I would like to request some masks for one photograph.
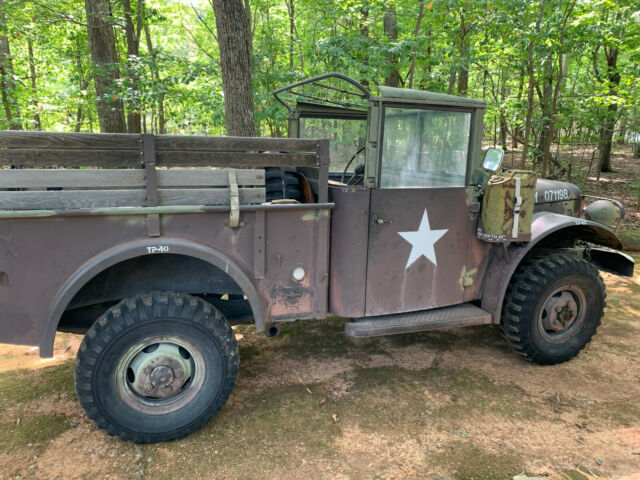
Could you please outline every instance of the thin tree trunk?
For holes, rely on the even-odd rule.
[[[243,0],[213,0],[213,6],[216,19],[217,37],[218,39],[224,98],[227,135],[244,136],[254,136],[254,111],[252,77],[250,58],[250,31],[248,17]]]
[[[455,84],[456,78],[456,70],[452,69],[450,73],[449,80],[448,88],[447,93],[452,95]]]
[[[397,13],[394,6],[387,6],[384,11],[383,24],[385,36],[387,37],[389,44],[398,40],[398,34]],[[391,68],[389,75],[384,80],[386,86],[396,87],[396,88],[400,86],[400,75],[398,69],[398,56],[390,51],[387,55],[387,59]]]
[[[34,123],[34,127],[37,131],[42,129],[41,120],[39,113],[39,106],[37,98],[37,88],[36,69],[34,55],[32,38],[28,37],[27,40],[28,52],[29,68],[30,72],[31,82],[32,103],[34,108],[33,119]]]
[[[499,142],[502,148],[506,153],[507,149],[507,131],[508,129],[506,119],[502,110],[500,110],[499,119]],[[500,86],[500,93],[501,103],[503,106],[507,95],[506,91],[505,80],[501,73],[500,78],[501,85]]]
[[[611,155],[613,139],[613,135],[617,118],[618,103],[611,103],[607,108],[606,115],[600,131],[600,141],[599,162],[600,172],[611,172]],[[617,69],[618,48],[604,48],[607,62],[607,69],[606,80],[608,84],[608,93],[610,97],[615,98],[622,77]]]
[[[522,128],[521,124],[519,127],[515,122],[512,128],[512,149],[516,150],[518,147],[518,138],[523,136]],[[526,75],[526,72],[524,68],[522,68],[519,82],[518,87],[517,99],[518,103],[521,101],[524,88],[524,79]]]
[[[469,70],[469,49],[470,43],[469,38],[469,34],[472,27],[472,22],[466,20],[464,13],[465,9],[460,12],[460,37],[458,46],[459,50],[461,67],[458,76],[458,83],[457,94],[460,96],[466,96],[468,88]]]
[[[289,0],[285,2],[287,7],[289,19],[289,69],[292,71],[294,68],[294,43],[295,23],[294,19],[295,11],[295,7],[294,0]]]
[[[368,7],[368,3],[364,1],[364,5],[360,6],[359,10],[360,12],[360,23],[359,28],[361,36],[367,39],[369,38],[370,29],[369,28],[368,18],[369,12]],[[361,77],[360,82],[363,86],[368,87],[369,85],[369,60],[368,49],[366,49],[361,53],[363,54],[362,63],[364,66],[364,70],[360,72]]]
[[[96,91],[98,118],[101,132],[120,133],[126,132],[126,126],[123,103],[115,92],[116,83],[119,78],[119,71],[117,59],[113,26],[110,22],[111,14],[109,0],[85,0],[88,29],[88,37],[94,71],[94,82]]]
[[[137,104],[140,78],[137,72],[138,71],[136,63],[138,62],[139,52],[140,35],[142,27],[142,1],[138,0],[137,11],[137,31],[134,23],[130,0],[122,0],[126,23],[125,24],[125,30],[127,46],[127,54],[128,76],[130,92],[127,102],[127,129],[129,133],[141,133],[141,114],[139,105]]]
[[[413,37],[415,44],[413,48],[412,57],[409,73],[408,88],[413,88],[414,82],[414,76],[417,56],[417,52],[418,46],[417,44],[422,21],[424,14],[424,0],[419,0],[419,8],[418,17],[414,31]]]
[[[6,16],[4,0],[0,0],[0,87],[3,105],[7,122],[10,129],[17,130],[21,130],[22,128],[18,103],[15,90],[16,84],[14,75],[12,57],[10,47],[9,40],[5,33],[6,31]]]
[[[523,141],[523,148],[520,165],[521,170],[525,168],[531,131],[531,125],[533,110],[533,104],[535,84],[535,80],[533,64],[533,40],[529,40],[527,51],[528,56],[527,67],[527,72],[529,81],[528,84],[527,101],[528,99],[525,123],[525,131]],[[540,29],[545,7],[545,0],[542,0],[540,6],[539,15],[535,27],[536,34],[540,33]]]
[[[148,22],[145,22],[144,27],[147,49],[151,56],[152,62],[152,69],[155,82],[159,85],[161,82],[157,60],[157,54],[153,46],[150,28]],[[164,103],[165,94],[161,93],[158,97],[157,101],[158,113],[158,134],[166,134]]]

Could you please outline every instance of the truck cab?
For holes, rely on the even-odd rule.
[[[534,173],[501,169],[503,152],[497,148],[482,149],[484,105],[482,101],[430,92],[381,86],[377,96],[355,80],[332,72],[279,89],[274,96],[289,109],[289,135],[296,138],[330,138],[329,199],[335,203],[331,221],[329,306],[332,313],[356,320],[345,329],[349,335],[364,336],[449,326],[503,322],[505,299],[511,281],[518,268],[546,253],[575,254],[599,268],[629,276],[633,270],[633,259],[614,250],[622,247],[614,233],[625,212],[621,204],[615,200],[588,198],[573,184],[536,178]],[[419,319],[400,327],[397,319],[403,315]],[[559,294],[573,307],[574,293]],[[608,215],[597,215],[604,203]],[[436,321],[442,316],[451,317],[449,322]],[[600,205],[586,205],[595,199]]]

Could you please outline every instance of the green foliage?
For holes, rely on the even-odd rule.
[[[610,117],[636,131],[640,96],[640,9],[634,0],[543,0],[524,3],[511,0],[426,0],[422,2],[398,0],[250,0],[256,127],[261,135],[287,135],[286,111],[273,98],[271,91],[302,78],[331,71],[343,72],[373,89],[397,68],[402,85],[423,89],[484,99],[488,104],[485,137],[493,137],[502,128],[523,133],[529,83],[526,67],[530,47],[534,69],[534,96],[530,154],[540,153],[540,134],[552,124],[558,142],[597,140],[602,123]],[[148,45],[144,27],[139,31],[140,55],[127,58],[124,11],[121,0],[111,0],[111,18],[116,37],[120,78],[112,87],[107,100],[124,100],[127,109],[142,112],[144,130],[158,132],[163,114],[165,132],[180,134],[224,134],[224,101],[213,12],[209,1],[159,0],[131,1],[134,18],[141,7],[142,25],[148,27],[152,46]],[[4,0],[0,5],[7,19],[0,31],[10,45],[13,70],[2,75],[7,87],[7,102],[14,101],[18,124],[25,129],[41,129],[63,131],[98,131],[92,64],[87,37],[84,2],[69,0],[36,1]],[[390,40],[385,34],[384,17],[395,11],[399,38]],[[618,51],[615,72],[607,67],[606,52]],[[549,81],[553,92],[558,90],[552,109],[543,89]],[[469,74],[467,91],[458,91],[458,81],[465,72]],[[0,128],[10,128],[4,107],[0,114]],[[613,74],[620,75],[619,84],[612,83]],[[31,76],[30,61],[37,75]],[[34,54],[30,60],[29,42]]]

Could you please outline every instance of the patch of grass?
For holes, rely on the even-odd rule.
[[[428,331],[426,332],[421,332],[397,335],[392,335],[387,337],[389,342],[396,347],[404,347],[419,344],[429,348],[440,350],[450,350],[455,343],[461,341],[454,331]]]
[[[567,480],[591,480],[593,477],[588,476],[581,472],[576,470],[568,470],[563,472],[563,477]]]
[[[57,437],[70,428],[70,426],[65,416],[61,415],[52,415],[50,416],[42,416],[21,424],[9,426],[5,425],[0,425],[0,431],[4,433],[0,437],[0,451],[11,451],[18,448],[25,448],[30,444],[37,449],[50,440]]]
[[[73,382],[73,371],[74,361],[70,360],[61,364],[36,370],[15,370],[4,372],[0,374],[0,408],[5,408],[9,403],[16,402],[26,403],[37,398],[50,396],[62,393],[75,396]]]
[[[456,370],[446,370],[438,368],[411,370],[398,367],[381,367],[358,370],[351,388],[352,395],[344,397],[345,408],[349,417],[357,421],[361,428],[375,432],[383,426],[386,431],[421,429],[424,425],[445,422],[448,429],[453,425],[464,424],[464,419],[475,415],[491,412],[507,417],[534,419],[539,417],[538,409],[513,386],[506,384],[496,384],[483,375],[466,369]]]
[[[279,336],[271,340],[279,343],[284,354],[298,358],[315,357],[328,357],[345,356],[355,347],[344,334],[344,318],[331,318],[331,319],[302,321],[295,325],[285,325]]]
[[[456,480],[501,480],[510,479],[521,470],[521,458],[507,451],[499,455],[491,454],[470,442],[466,442],[457,442],[451,445],[447,445],[444,452],[431,458],[431,462],[446,468],[453,473]]]

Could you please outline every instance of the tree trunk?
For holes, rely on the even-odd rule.
[[[460,38],[458,46],[459,47],[460,61],[461,67],[458,74],[458,79],[457,94],[460,96],[466,96],[468,90],[469,70],[469,33],[472,27],[472,23],[465,20],[464,13],[460,13]]]
[[[137,32],[133,20],[133,16],[131,8],[130,0],[122,0],[126,23],[125,24],[125,29],[127,45],[127,56],[129,88],[131,89],[127,103],[127,129],[129,133],[141,133],[141,118],[140,107],[137,103],[138,98],[138,88],[140,80],[136,63],[137,63],[139,55],[139,49],[140,35],[142,27],[142,0],[138,0],[137,11]]]
[[[397,13],[394,6],[387,6],[384,11],[383,26],[385,35],[390,43],[394,42],[398,40],[398,34]],[[386,86],[396,87],[396,88],[400,86],[400,75],[398,69],[398,58],[396,54],[388,52],[387,57],[391,70],[389,74],[384,81]]]
[[[554,125],[553,96],[552,98],[553,88],[553,57],[548,57],[544,63],[544,75],[542,81],[542,89],[539,94],[540,107],[542,111],[541,128],[537,152],[535,157],[536,163],[542,165],[542,174],[546,177],[549,173],[550,167],[551,145],[555,134]]]
[[[529,82],[528,81],[527,102],[527,109],[525,121],[525,131],[523,141],[523,149],[520,164],[521,169],[525,169],[531,131],[531,126],[533,110],[534,105],[533,104],[535,84],[535,80],[533,64],[534,63],[533,46],[533,40],[530,40],[528,44],[527,53],[527,71]],[[545,0],[542,0],[540,6],[539,15],[535,27],[535,33],[538,34],[540,29],[545,7]]]
[[[600,130],[600,139],[599,164],[601,172],[611,172],[611,156],[613,135],[616,121],[618,107],[617,103],[611,103],[607,108],[605,118]],[[617,91],[622,77],[617,69],[618,48],[604,48],[607,62],[607,73],[606,80],[608,84],[608,95],[613,98],[617,95]]]
[[[360,35],[368,40],[370,31],[369,26],[369,8],[367,2],[363,2],[364,4],[359,7],[360,17],[359,29]],[[368,49],[364,49],[362,53],[362,63],[364,66],[360,73],[360,83],[367,88],[369,87],[369,79],[370,75],[369,68],[369,60]]]
[[[33,119],[34,123],[34,127],[37,131],[42,129],[41,120],[39,113],[39,105],[37,99],[37,90],[36,69],[34,55],[32,38],[28,37],[27,41],[28,51],[29,67],[31,80],[31,84],[32,102],[34,108]]]
[[[147,48],[152,60],[152,68],[154,80],[158,85],[161,83],[157,61],[157,54],[153,46],[150,28],[147,21],[144,26]],[[156,102],[158,109],[158,124],[157,133],[162,134],[166,134],[164,103],[165,94],[161,92]]]
[[[416,62],[418,45],[417,44],[419,36],[422,21],[424,14],[424,0],[419,0],[419,10],[418,17],[414,31],[413,39],[415,43],[412,54],[412,58],[409,73],[408,88],[412,89],[414,84],[414,77]]]
[[[15,90],[16,86],[14,75],[12,59],[10,48],[9,40],[6,34],[6,17],[4,0],[0,0],[0,87],[3,105],[7,122],[10,129],[17,130],[22,129],[18,104]]]
[[[119,78],[119,71],[118,67],[113,26],[110,22],[111,13],[109,0],[85,0],[88,29],[88,37],[92,62],[94,69],[94,81],[96,93],[98,118],[101,132],[110,133],[126,133],[126,127],[123,104],[115,92],[116,82]]]
[[[227,134],[235,136],[254,136],[254,111],[252,78],[250,58],[250,31],[248,17],[242,0],[213,0],[213,6],[216,19],[217,36],[220,53],[220,64],[222,76]]]
[[[289,68],[292,72],[294,68],[294,44],[295,22],[295,7],[294,0],[289,0],[284,3],[286,3],[289,19]]]
[[[507,152],[507,132],[508,128],[506,119],[501,109],[499,116],[499,142],[503,151]],[[501,85],[500,88],[500,94],[501,104],[504,105],[507,95],[505,81],[502,74],[500,76]]]
[[[523,136],[522,126],[514,123],[512,127],[512,149],[515,150],[518,148],[518,137],[522,138]],[[520,102],[522,98],[524,84],[524,80],[526,73],[524,67],[521,70],[520,78],[518,86],[517,101]]]

